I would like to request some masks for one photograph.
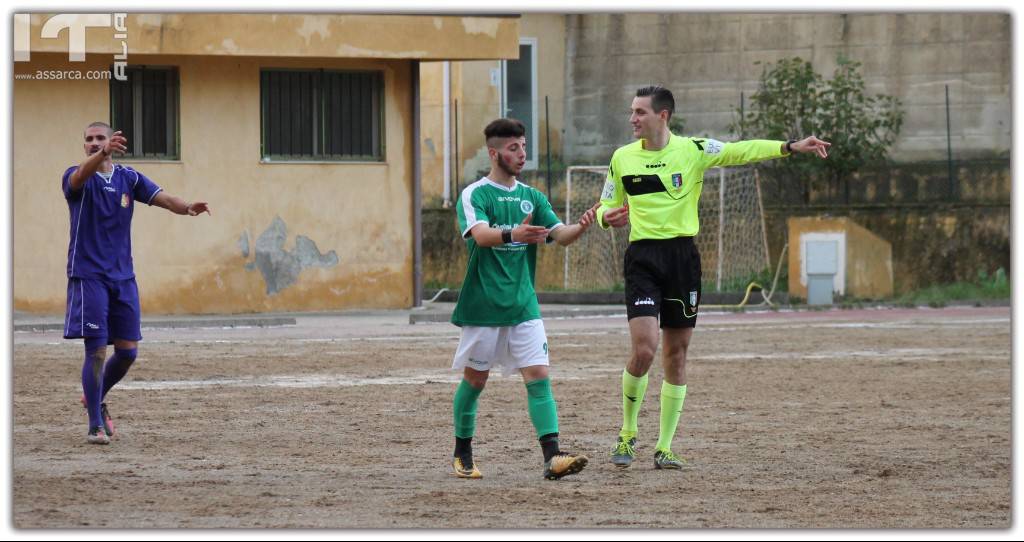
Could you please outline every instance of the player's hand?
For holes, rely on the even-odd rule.
[[[113,153],[126,154],[127,150],[127,139],[123,136],[121,131],[115,131],[111,136],[103,148],[102,151],[108,156],[112,155]]]
[[[522,223],[512,230],[512,238],[513,242],[532,244],[544,242],[548,236],[550,230],[541,226],[535,226],[528,224],[532,219],[532,213],[525,217]]]
[[[629,211],[628,202],[621,207],[606,212],[603,217],[605,222],[612,227],[619,228],[624,226],[628,223],[629,217]]]
[[[813,152],[823,159],[827,158],[828,154],[828,149],[831,145],[831,143],[821,140],[812,135],[802,140],[792,143],[789,147],[795,152],[808,153]]]
[[[588,210],[584,212],[578,222],[581,227],[585,231],[595,223],[596,219],[596,212],[602,203],[598,202]]]
[[[186,210],[189,216],[196,216],[204,212],[212,216],[208,204],[205,202],[194,202],[189,204]]]

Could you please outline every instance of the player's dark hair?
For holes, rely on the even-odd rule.
[[[655,113],[665,110],[669,113],[668,118],[671,118],[674,112],[675,104],[672,92],[666,88],[659,85],[651,85],[639,89],[636,93],[636,97],[643,97],[650,96],[651,100],[652,108]]]
[[[484,131],[485,138],[489,147],[492,143],[492,139],[497,138],[503,138],[512,137],[517,138],[525,136],[525,128],[522,122],[516,119],[505,118],[501,118],[493,121],[487,125]]]
[[[102,127],[106,128],[107,134],[109,137],[113,132],[112,127],[108,124],[100,121],[96,121],[88,125],[86,129],[94,127]]]

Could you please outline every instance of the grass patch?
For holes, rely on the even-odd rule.
[[[999,268],[996,272],[990,275],[983,270],[979,271],[977,277],[974,281],[935,285],[905,293],[894,300],[898,306],[916,306],[925,305],[935,308],[942,308],[952,301],[975,300],[1009,299],[1011,295],[1010,282],[1004,269]]]

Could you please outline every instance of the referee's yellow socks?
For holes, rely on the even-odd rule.
[[[644,396],[648,383],[648,374],[638,377],[633,376],[625,369],[622,375],[622,382],[623,422],[620,436],[626,440],[636,437],[638,430],[637,420],[643,402]]]
[[[672,443],[683,408],[687,388],[686,384],[679,386],[663,381],[661,395],[660,432],[655,451],[670,451]]]

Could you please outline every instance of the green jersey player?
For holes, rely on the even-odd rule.
[[[467,270],[452,320],[462,331],[452,368],[463,370],[463,378],[456,391],[453,402],[456,444],[453,460],[454,475],[464,478],[478,478],[482,476],[473,458],[471,443],[475,430],[477,403],[492,368],[501,367],[506,375],[519,370],[526,386],[529,414],[539,439],[544,459],[544,477],[553,480],[579,472],[588,463],[585,456],[562,452],[559,448],[557,411],[548,375],[548,346],[534,287],[537,244],[554,240],[564,247],[577,240],[594,222],[596,205],[584,213],[577,224],[563,225],[544,194],[518,181],[516,177],[525,165],[525,128],[519,120],[499,119],[489,123],[484,132],[491,165],[489,174],[464,189],[456,205],[460,230],[468,246]]]

